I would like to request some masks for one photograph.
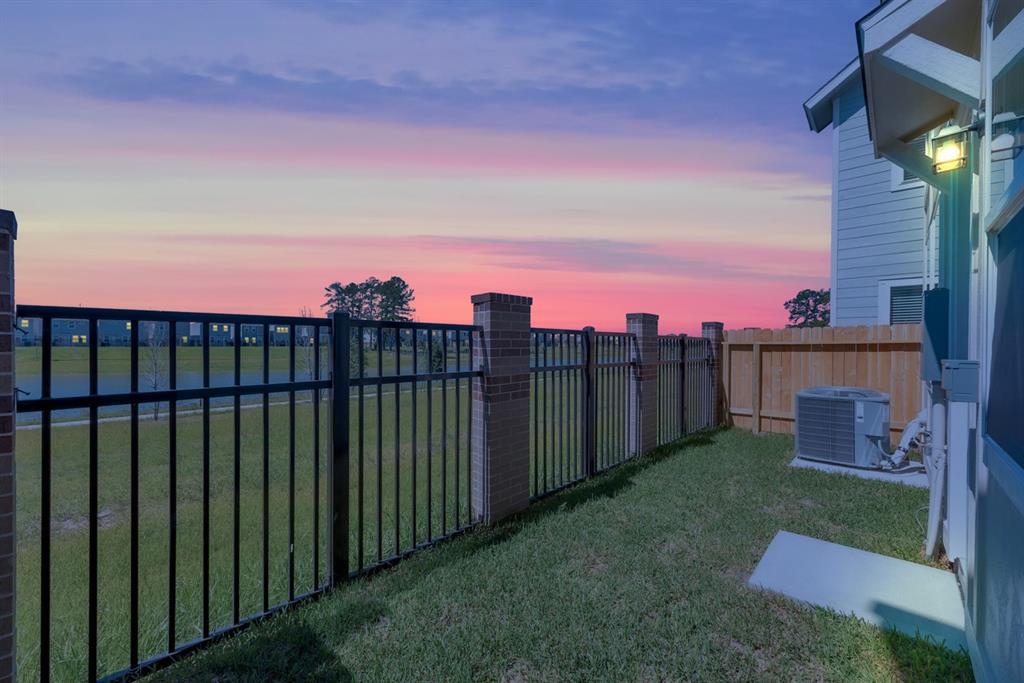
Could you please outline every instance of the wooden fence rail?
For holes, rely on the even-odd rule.
[[[729,420],[732,424],[758,432],[793,433],[795,396],[798,391],[812,386],[839,385],[871,388],[890,394],[892,437],[897,438],[909,419],[919,413],[921,402],[921,386],[919,378],[921,326],[915,324],[842,327],[833,328],[742,329],[725,331],[722,370]]]

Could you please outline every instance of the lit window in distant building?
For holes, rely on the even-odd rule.
[[[28,328],[29,326],[29,320],[27,319],[21,319],[20,324],[21,328]]]
[[[284,326],[277,326],[276,328],[276,332],[281,334],[285,334],[289,331],[288,327]]]
[[[183,343],[187,343],[188,342],[188,338],[187,336],[183,336],[182,335],[181,340]]]
[[[126,330],[131,330],[132,328],[132,322],[130,321],[126,321]]]

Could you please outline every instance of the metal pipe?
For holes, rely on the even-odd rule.
[[[931,436],[930,446],[925,453],[926,462],[928,462],[929,494],[929,506],[925,550],[926,557],[932,559],[936,554],[940,532],[942,504],[945,490],[946,438],[946,407],[944,397],[937,397],[932,406],[929,428]]]

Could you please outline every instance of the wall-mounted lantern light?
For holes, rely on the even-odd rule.
[[[959,131],[950,135],[940,137],[933,140],[933,173],[939,174],[963,168],[967,163],[967,131]]]

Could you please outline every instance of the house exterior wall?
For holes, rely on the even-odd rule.
[[[833,266],[832,325],[889,324],[889,319],[880,319],[879,299],[880,283],[900,281],[922,281],[925,217],[925,191],[922,183],[914,182],[894,189],[893,165],[889,161],[876,158],[868,132],[866,111],[863,93],[859,81],[833,99],[834,162],[833,167],[833,227],[832,262]]]

